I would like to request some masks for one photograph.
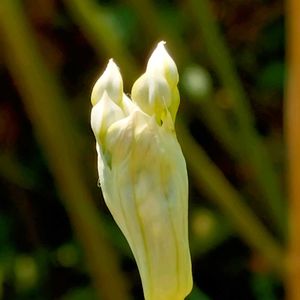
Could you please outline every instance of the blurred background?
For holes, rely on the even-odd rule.
[[[95,142],[89,123],[91,105],[90,95],[93,84],[105,68],[109,58],[113,57],[120,68],[124,80],[125,92],[130,94],[132,84],[144,70],[148,57],[160,40],[165,40],[168,51],[177,63],[180,79],[179,87],[181,98],[177,124],[177,134],[187,161],[190,185],[189,205],[190,241],[193,264],[194,288],[188,300],[222,299],[265,300],[283,299],[285,294],[283,282],[283,260],[286,241],[287,208],[285,178],[286,169],[283,139],[283,91],[285,67],[285,35],[283,5],[282,0],[125,0],[0,0],[0,288],[0,299],[29,299],[94,300],[143,299],[142,289],[137,267],[127,244],[105,205],[97,181]]]

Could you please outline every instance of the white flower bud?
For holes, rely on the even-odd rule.
[[[177,69],[175,64],[165,51],[162,42],[149,60],[146,73],[140,77],[134,85],[132,91],[133,102],[124,94],[115,93],[120,87],[112,77],[108,76],[113,82],[101,79],[104,75],[100,77],[98,86],[94,88],[97,100],[92,110],[91,117],[91,123],[97,142],[96,147],[98,155],[98,168],[99,178],[105,202],[126,238],[131,248],[137,263],[141,277],[146,300],[182,300],[190,293],[192,285],[191,261],[188,240],[188,181],[185,161],[174,131],[174,122],[179,102],[179,94],[176,86],[178,79]],[[159,52],[163,52],[163,61],[157,56]],[[165,63],[164,68],[156,63]]]
[[[97,140],[100,140],[105,134],[110,125],[117,121],[121,119],[125,116],[123,112],[119,106],[114,103],[105,91],[102,98],[96,103],[92,109],[91,114],[91,126],[93,130],[95,136]]]
[[[166,50],[164,46],[165,42],[164,43],[163,41],[159,43],[149,59],[147,66],[146,72],[156,75],[160,74],[164,76],[168,82],[172,87],[177,85],[179,78],[179,77],[176,65],[174,61],[171,57]]]
[[[143,111],[150,115],[155,115],[158,122],[163,122],[168,110],[172,117],[174,123],[179,104],[179,95],[177,87],[178,79],[178,71],[175,63],[166,50],[164,46],[165,42],[160,42],[150,57],[148,62],[146,71],[134,84],[132,90],[132,100],[138,104]]]
[[[141,276],[146,300],[182,300],[190,292],[192,284],[190,254],[188,244],[187,209],[188,186],[185,162],[179,145],[174,134],[157,124],[154,119],[148,116],[138,109],[128,117],[117,122],[109,128],[106,137],[106,150],[111,158],[110,167],[99,168],[99,173],[102,190],[106,192],[105,200],[113,215],[128,241],[136,259]]]
[[[116,103],[118,104],[121,102],[123,94],[123,82],[122,77],[119,71],[119,69],[112,59],[110,59],[106,68],[104,72],[96,82],[92,91],[91,100],[92,104],[95,105],[102,97],[104,93],[105,91],[111,99]]]
[[[162,75],[153,75],[146,72],[135,82],[133,86],[131,95],[134,102],[146,113],[151,116],[156,115],[159,121],[161,120],[167,109],[171,104],[171,91],[167,81]]]

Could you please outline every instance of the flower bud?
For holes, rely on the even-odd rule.
[[[190,290],[192,285],[190,256],[188,244],[187,211],[188,184],[187,179],[186,165],[179,145],[174,134],[157,124],[154,119],[141,111],[137,110],[128,117],[113,124],[109,129],[106,136],[106,151],[110,153],[111,160],[109,172],[105,172],[99,173],[102,190],[107,191],[118,190],[112,195],[104,197],[116,221],[126,237],[135,256],[142,279],[145,297],[146,300],[183,300]]]
[[[104,72],[96,82],[92,91],[91,100],[92,104],[95,105],[102,97],[104,93],[105,91],[111,99],[116,103],[118,104],[121,102],[123,94],[123,82],[122,77],[119,71],[119,69],[112,59],[110,59],[106,68]]]
[[[165,78],[161,75],[155,76],[146,72],[135,82],[133,86],[131,95],[134,102],[146,113],[151,116],[155,115],[160,122],[167,109],[171,103],[171,93],[170,88]]]
[[[160,42],[149,59],[145,73],[134,83],[132,90],[132,100],[137,103],[140,108],[149,115],[155,115],[157,122],[159,123],[163,122],[165,117],[169,111],[174,123],[179,105],[179,95],[177,87],[178,79],[178,74],[176,64],[167,52],[164,46],[165,42]]]
[[[146,72],[156,75],[160,74],[164,76],[168,82],[171,87],[176,86],[178,83],[179,77],[176,65],[174,61],[171,57],[166,50],[164,46],[165,42],[163,41],[159,43],[149,59],[147,66]]]
[[[96,147],[98,155],[98,173],[104,199],[113,217],[125,236],[135,257],[142,280],[145,300],[182,300],[191,292],[192,285],[191,262],[188,239],[188,181],[185,161],[174,131],[174,122],[179,102],[179,95],[175,81],[173,60],[163,52],[166,62],[165,67],[154,65],[159,61],[154,52],[149,61],[146,73],[140,77],[134,85],[132,91],[133,102],[122,92],[122,96],[119,100],[119,93],[113,93],[119,89],[114,83],[102,80],[106,83],[96,88],[98,99],[92,110],[91,119],[92,127],[97,140]],[[113,95],[117,99],[110,99]]]
[[[122,119],[125,115],[119,106],[114,103],[108,95],[105,90],[104,93],[100,101],[97,102],[92,109],[91,114],[91,126],[95,135],[96,139],[99,140],[105,135],[108,127],[118,120]]]

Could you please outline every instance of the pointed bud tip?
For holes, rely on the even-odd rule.
[[[119,68],[115,62],[114,62],[113,58],[110,58],[109,60],[105,71],[115,72],[116,70],[119,74],[120,71]]]
[[[91,101],[93,106],[100,100],[104,93],[105,90],[115,103],[119,103],[121,101],[123,92],[123,82],[121,74],[119,68],[112,58],[110,58],[107,65],[102,75],[99,77],[94,86],[91,95]]]
[[[165,47],[166,41],[162,41],[157,44],[157,46],[150,57],[148,61],[146,72],[150,72],[155,74],[159,73],[164,76],[165,76],[167,80],[171,86],[176,86],[178,82],[179,78],[177,68],[175,63],[171,56],[169,54]]]
[[[165,55],[169,55],[165,47],[166,42],[164,41],[160,41],[157,45],[152,54],[150,58],[154,58],[158,59]]]
[[[164,46],[166,43],[166,41],[160,41],[157,45],[157,47],[164,47]]]

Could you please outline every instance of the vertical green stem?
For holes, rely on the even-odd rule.
[[[32,122],[35,131],[49,161],[49,165],[71,220],[73,226],[84,248],[88,265],[99,297],[109,300],[122,299],[129,299],[128,292],[118,266],[117,258],[105,239],[98,213],[93,204],[90,193],[86,186],[81,168],[79,164],[79,154],[76,147],[77,140],[71,120],[71,116],[62,93],[54,77],[44,63],[33,36],[33,33],[24,14],[23,9],[19,0],[2,0],[0,4],[0,29],[3,36],[3,42],[6,62],[12,76],[15,81],[23,99],[25,107]]]

